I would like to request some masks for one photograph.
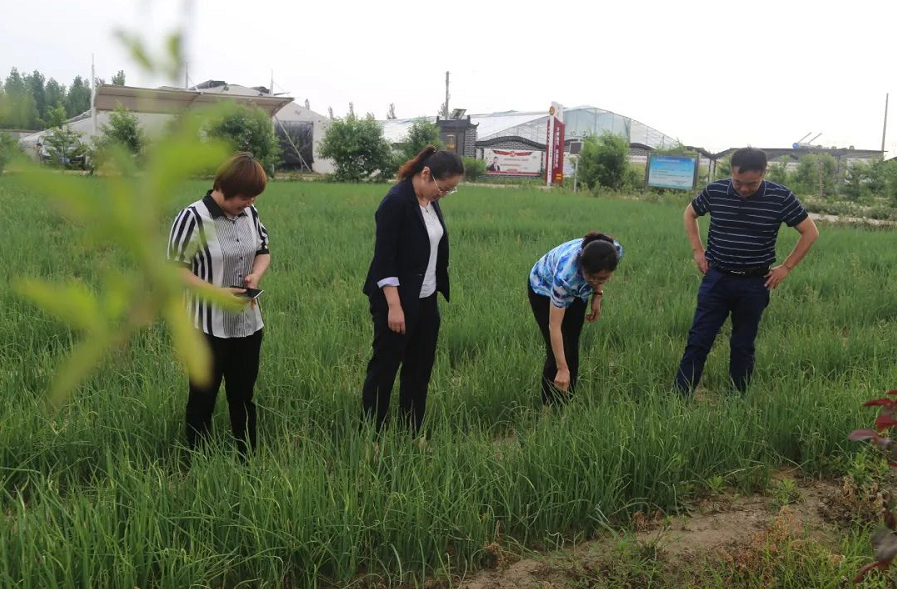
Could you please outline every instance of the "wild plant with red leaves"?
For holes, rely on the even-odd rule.
[[[888,436],[889,430],[897,425],[895,414],[897,410],[897,390],[889,390],[886,397],[868,401],[863,405],[867,407],[880,407],[880,412],[874,423],[875,429],[860,429],[852,431],[848,438],[852,441],[862,441],[869,440],[881,453],[891,467],[897,467],[897,441]],[[883,520],[884,526],[875,531],[872,537],[875,561],[862,567],[852,581],[858,584],[872,569],[887,570],[897,555],[897,520],[894,514],[894,497],[890,491],[884,491],[883,496]]]

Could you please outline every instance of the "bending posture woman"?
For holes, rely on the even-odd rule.
[[[569,241],[554,248],[543,256],[533,267],[527,281],[529,299],[534,316],[545,342],[546,356],[541,381],[543,403],[547,405],[567,399],[574,392],[579,370],[579,339],[584,320],[594,322],[600,316],[603,286],[612,276],[623,254],[623,247],[609,235],[591,231],[583,238]],[[586,305],[591,295],[590,311],[586,315]]]

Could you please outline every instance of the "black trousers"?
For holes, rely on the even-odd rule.
[[[543,404],[547,405],[565,401],[573,394],[578,377],[579,361],[579,341],[585,317],[587,303],[581,299],[577,299],[566,309],[561,328],[565,356],[571,376],[570,385],[567,396],[553,385],[557,370],[557,366],[551,344],[549,325],[549,316],[551,303],[549,297],[535,293],[527,280],[528,295],[533,314],[545,342],[546,356],[541,379],[542,398]]]
[[[263,335],[263,329],[252,335],[242,338],[218,338],[205,334],[213,359],[213,369],[211,383],[206,387],[202,387],[191,381],[186,412],[186,434],[189,447],[194,448],[200,440],[211,434],[212,418],[219,387],[224,378],[232,431],[239,453],[245,456],[248,446],[253,449],[256,444],[256,408],[253,400],[254,386],[258,375],[260,351]]]
[[[400,409],[412,433],[416,435],[422,426],[429,383],[434,362],[440,322],[436,292],[428,298],[420,299],[418,309],[414,312],[405,314],[406,334],[398,334],[388,328],[388,310],[372,310],[374,333],[372,356],[368,365],[362,393],[363,412],[366,417],[375,420],[377,431],[381,431],[388,417],[392,387],[398,370],[401,364],[399,399]]]

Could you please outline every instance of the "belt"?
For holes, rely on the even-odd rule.
[[[732,268],[720,266],[715,264],[711,264],[710,267],[726,275],[740,277],[761,277],[766,276],[769,272],[769,266],[754,267]]]

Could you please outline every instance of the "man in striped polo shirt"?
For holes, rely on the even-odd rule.
[[[684,210],[684,224],[698,268],[704,276],[698,291],[697,307],[686,348],[676,376],[675,386],[683,395],[689,395],[700,380],[708,353],[719,330],[730,314],[732,322],[729,374],[734,388],[744,393],[752,375],[755,359],[755,342],[761,317],[770,300],[770,290],[776,288],[805,256],[818,236],[818,230],[807,212],[788,188],[764,179],[768,163],[766,153],[758,149],[744,148],[736,151],[731,158],[732,178],[710,183]],[[774,266],[776,239],[781,222],[797,230],[801,236],[793,250],[781,265]],[[709,213],[711,218],[706,252],[701,241],[697,218]]]

